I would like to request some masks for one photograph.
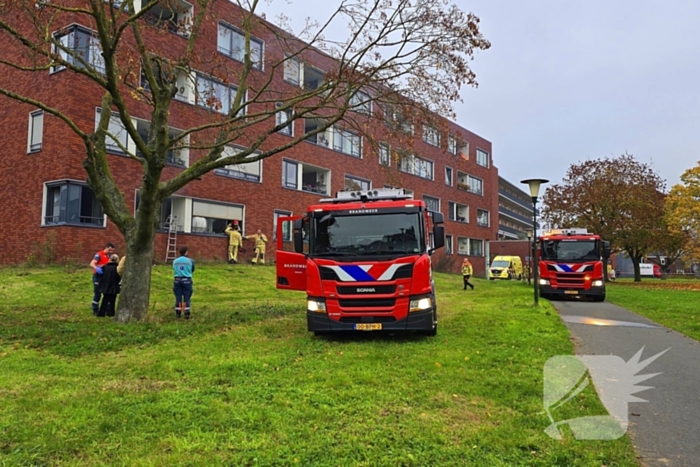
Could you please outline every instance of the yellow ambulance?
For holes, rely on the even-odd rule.
[[[515,279],[522,280],[523,267],[521,258],[518,256],[496,256],[491,263],[489,270],[489,280],[502,279]]]

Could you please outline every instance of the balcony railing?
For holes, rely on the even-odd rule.
[[[477,190],[473,188],[469,185],[465,183],[462,183],[458,182],[457,184],[457,188],[468,192],[471,193],[479,195],[483,195],[483,189],[481,190]]]
[[[521,215],[502,207],[499,207],[499,214],[503,214],[522,222],[526,224],[527,225],[531,225],[532,223],[532,219]]]
[[[499,195],[517,204],[530,211],[531,213],[532,209],[532,204],[529,202],[527,202],[518,198],[511,194],[501,189],[499,189]]]

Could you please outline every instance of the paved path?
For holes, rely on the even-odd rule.
[[[667,352],[649,365],[639,374],[663,373],[640,384],[654,387],[635,395],[649,402],[629,404],[629,432],[637,452],[641,457],[643,465],[651,467],[662,466],[700,466],[700,343],[679,333],[659,325],[641,316],[609,303],[584,303],[576,301],[552,301],[576,341],[576,353],[580,355],[616,355],[627,361],[644,346],[642,360],[670,348]]]

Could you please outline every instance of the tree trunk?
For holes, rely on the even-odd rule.
[[[134,234],[126,237],[127,249],[124,274],[122,281],[122,293],[119,299],[115,320],[124,323],[145,319],[148,311],[150,295],[151,270],[153,262],[155,228],[150,235],[151,240],[143,242],[138,241],[139,236]]]
[[[630,259],[631,258],[633,262],[634,278],[634,282],[641,282],[640,263],[642,259],[642,255],[633,255],[635,256],[630,255]]]

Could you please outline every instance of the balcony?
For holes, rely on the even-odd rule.
[[[531,202],[528,202],[524,200],[520,199],[513,195],[499,188],[499,195],[514,203],[515,203],[531,212],[532,210],[532,206]]]
[[[532,219],[521,215],[507,209],[499,206],[499,215],[505,215],[515,220],[522,222],[526,225],[528,225],[528,226],[532,224]]]

